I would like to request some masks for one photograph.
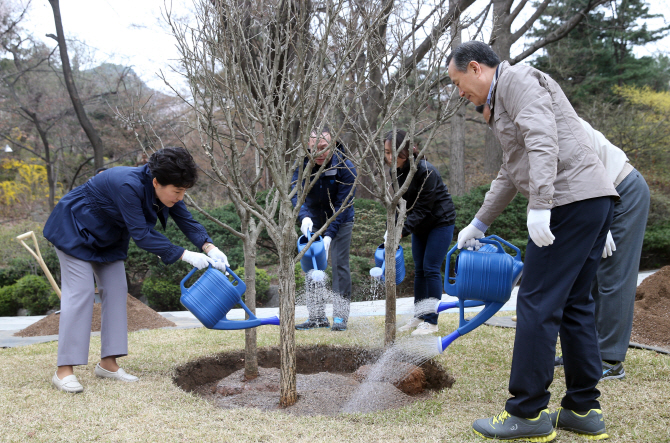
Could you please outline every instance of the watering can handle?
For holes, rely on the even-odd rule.
[[[184,292],[186,290],[185,286],[185,282],[199,269],[194,267],[182,280],[181,283],[180,282],[182,292]]]
[[[455,296],[457,291],[455,284],[449,283],[449,275],[450,263],[451,255],[459,248],[456,244],[447,254],[446,258],[445,271],[444,290],[447,294]]]
[[[238,283],[235,287],[235,288],[241,297],[242,296],[246,290],[246,285],[243,280],[238,277],[232,270],[231,268],[227,267],[226,270],[237,282]]]
[[[497,240],[503,244],[514,250],[516,253],[515,257],[513,257],[517,260],[520,260],[521,256],[520,249],[512,244],[499,237],[495,235],[491,235],[486,237],[488,239],[493,239]]]
[[[488,236],[490,237],[480,238],[476,240],[480,243],[493,245],[497,247],[497,253],[505,253],[504,249],[502,247],[498,241],[489,238],[494,236]]]

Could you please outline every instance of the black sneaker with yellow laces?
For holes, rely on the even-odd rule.
[[[584,412],[578,412],[560,407],[558,410],[550,414],[552,425],[557,429],[563,429],[577,434],[580,436],[590,440],[602,440],[610,437],[606,433],[606,429],[602,412],[600,409],[594,409]]]
[[[514,416],[505,411],[493,417],[476,420],[473,424],[473,431],[480,436],[488,439],[511,440],[522,440],[534,442],[547,442],[552,440],[557,436],[552,425],[548,410],[542,410],[536,418],[525,419]]]

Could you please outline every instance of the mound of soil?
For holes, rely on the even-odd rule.
[[[153,329],[176,326],[176,324],[168,320],[155,311],[128,293],[127,306],[128,331],[131,332],[143,329]],[[60,314],[51,314],[22,330],[15,333],[14,336],[25,337],[52,335],[58,335]],[[96,332],[101,330],[101,303],[94,303],[91,331]]]
[[[338,415],[345,409],[353,394],[360,386],[371,382],[360,381],[364,376],[361,372],[354,374],[357,369],[378,359],[384,350],[351,347],[323,346],[297,347],[296,353],[298,402],[290,407],[279,408],[279,349],[275,347],[258,349],[259,376],[251,380],[244,378],[244,351],[239,351],[201,358],[176,368],[174,382],[184,390],[196,393],[209,401],[215,406],[228,409],[232,408],[253,407],[265,410],[276,410],[295,415]],[[368,412],[404,406],[431,395],[427,392],[410,396],[391,383],[373,382],[366,390],[374,391],[375,401],[364,404],[364,409],[358,408],[356,412]],[[423,390],[438,390],[452,386],[455,380],[439,363],[428,361],[421,366]]]
[[[637,288],[636,294],[633,327],[631,341],[640,344],[663,348],[670,351],[670,266],[666,266],[645,279]]]

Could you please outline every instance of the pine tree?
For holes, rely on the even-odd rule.
[[[640,87],[649,86],[656,90],[668,90],[670,78],[670,63],[666,55],[636,57],[633,49],[661,39],[669,33],[670,25],[650,30],[645,22],[660,15],[650,14],[648,2],[644,0],[612,0],[589,15],[565,38],[546,47],[545,53],[532,61],[535,67],[549,74],[559,82],[576,107],[581,103],[587,104],[595,97],[609,94],[614,86],[630,85]],[[587,0],[557,0],[548,10],[534,34],[538,36],[545,35],[558,27],[564,18],[574,13]]]

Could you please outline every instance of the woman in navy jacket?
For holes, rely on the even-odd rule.
[[[83,389],[73,372],[73,365],[87,365],[95,287],[94,280],[98,287],[102,302],[101,348],[101,361],[95,367],[95,375],[128,382],[138,380],[118,366],[115,358],[127,355],[127,285],[124,265],[131,236],[139,247],[159,256],[166,265],[181,259],[200,269],[211,265],[223,271],[228,265],[227,258],[213,243],[203,226],[194,220],[182,201],[186,190],[197,182],[197,169],[193,159],[186,149],[179,147],[169,147],[156,152],[151,156],[147,165],[140,167],[116,167],[101,172],[63,197],[55,207],[44,227],[44,235],[55,247],[60,262],[62,290],[57,370],[52,379],[55,388],[68,392],[81,392]],[[153,228],[159,219],[164,229],[168,216],[172,217],[180,229],[196,247],[207,254],[192,252],[175,245]]]
[[[407,203],[408,212],[402,231],[402,238],[412,234],[412,254],[415,265],[414,294],[416,304],[429,298],[441,299],[443,291],[441,269],[452,239],[456,214],[451,197],[436,168],[426,160],[422,158],[417,160],[417,169],[403,198]],[[434,313],[426,314],[414,313],[419,316],[413,318],[398,330],[404,332],[416,327],[411,335],[420,335],[438,332],[437,321],[438,315]],[[409,143],[402,144],[406,137],[406,132],[399,129],[396,133],[396,149],[400,149],[397,155],[397,176],[400,187],[405,183],[410,168],[409,155]],[[393,131],[385,136],[385,155],[387,165],[392,166],[392,155]]]

